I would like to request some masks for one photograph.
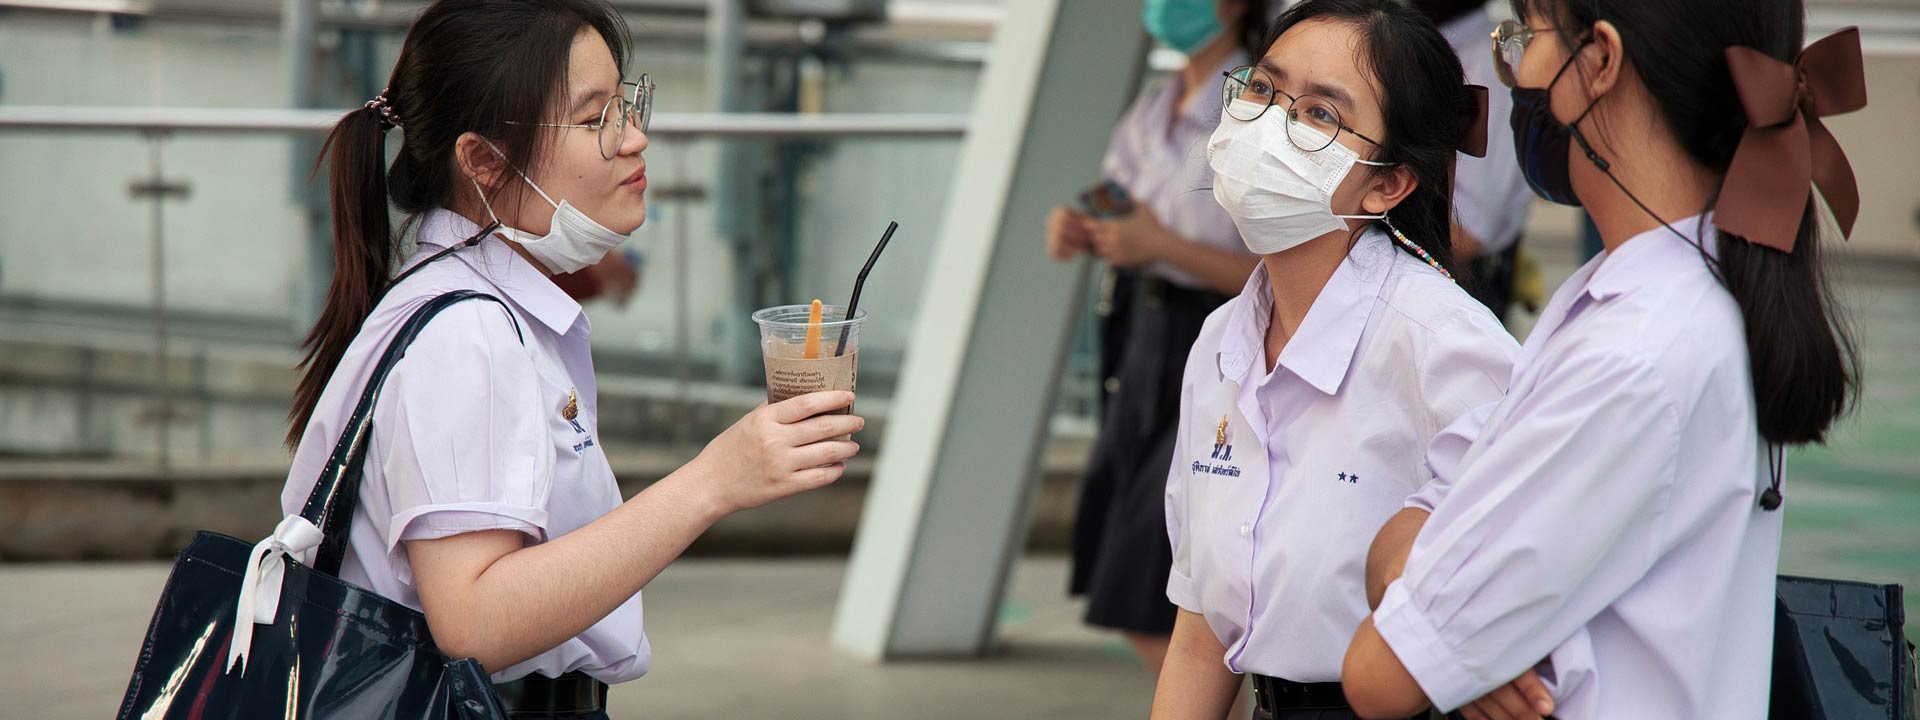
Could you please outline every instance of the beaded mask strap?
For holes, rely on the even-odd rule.
[[[1401,244],[1449,280],[1454,280],[1453,276],[1432,257],[1426,250],[1410,240],[1387,219],[1383,216],[1381,220],[1389,229],[1394,238]]]

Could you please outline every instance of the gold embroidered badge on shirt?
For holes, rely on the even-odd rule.
[[[1228,417],[1224,414],[1217,428],[1216,439],[1216,445],[1223,446],[1228,444]]]
[[[578,415],[578,408],[577,395],[574,389],[570,388],[569,393],[569,399],[562,411],[563,418],[570,421],[575,420]]]

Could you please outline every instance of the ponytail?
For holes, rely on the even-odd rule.
[[[1828,191],[1809,192],[1792,243],[1771,243],[1716,230],[1717,238],[1699,237],[1704,262],[1733,297],[1742,313],[1759,435],[1770,445],[1788,445],[1824,442],[1828,430],[1855,405],[1859,393],[1860,359],[1853,333],[1825,275],[1820,241],[1826,209],[1815,198]],[[1801,55],[1805,36],[1805,8],[1802,0],[1510,0],[1516,16],[1536,15],[1551,20],[1562,42],[1571,47],[1578,29],[1605,20],[1619,28],[1625,50],[1671,131],[1697,163],[1727,173],[1751,125],[1727,56],[1728,48],[1750,48],[1786,66]],[[1719,207],[1718,195],[1703,210]],[[1712,256],[1704,250],[1708,241],[1715,243]],[[1783,221],[1762,227],[1770,229],[1788,225]]]
[[[1718,232],[1718,261],[1710,263],[1742,312],[1759,433],[1769,444],[1786,445],[1824,442],[1827,429],[1857,400],[1860,367],[1858,351],[1847,321],[1834,298],[1821,261],[1819,209],[1810,197],[1791,253],[1782,252],[1725,232]]]
[[[389,223],[384,163],[386,121],[378,109],[367,107],[346,114],[332,129],[320,154],[327,166],[333,240],[333,268],[325,305],[317,321],[301,343],[303,353],[286,442],[290,449],[296,446],[329,379],[387,283],[398,250]]]

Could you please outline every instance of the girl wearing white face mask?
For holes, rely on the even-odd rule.
[[[1176,615],[1163,590],[1171,556],[1164,530],[1164,468],[1169,462],[1182,359],[1205,318],[1243,284],[1256,259],[1246,251],[1232,223],[1212,197],[1195,189],[1207,185],[1203,146],[1221,117],[1216,78],[1225,70],[1248,62],[1281,0],[1151,0],[1142,6],[1143,25],[1157,41],[1186,55],[1186,65],[1139,98],[1114,128],[1101,168],[1102,176],[1123,190],[1131,207],[1119,216],[1096,218],[1066,207],[1056,207],[1047,219],[1047,251],[1064,262],[1086,254],[1103,261],[1098,335],[1102,384],[1100,433],[1083,475],[1074,529],[1070,594],[1086,596],[1085,622],[1121,632],[1149,668],[1158,671]]]
[[[1458,151],[1479,152],[1484,136],[1483,96],[1464,84],[1460,64],[1445,40],[1421,13],[1391,0],[1308,0],[1282,14],[1255,64],[1228,72],[1223,82],[1224,118],[1207,145],[1215,195],[1261,262],[1239,295],[1209,317],[1186,362],[1176,447],[1165,496],[1168,531],[1175,555],[1166,594],[1181,609],[1154,702],[1155,718],[1221,718],[1243,674],[1252,674],[1260,718],[1349,718],[1338,682],[1346,643],[1369,609],[1365,588],[1367,550],[1376,533],[1433,475],[1428,463],[1451,462],[1445,451],[1424,455],[1437,435],[1474,436],[1474,411],[1501,398],[1517,345],[1486,309],[1461,288],[1449,251],[1450,172]]]
[[[707,527],[729,513],[832,483],[859,446],[835,438],[857,432],[865,422],[847,413],[852,393],[817,393],[756,409],[713,440],[696,459],[624,501],[601,445],[587,317],[550,277],[595,264],[645,221],[645,132],[653,88],[644,80],[623,83],[621,65],[629,42],[618,12],[599,0],[440,0],[425,9],[411,28],[385,93],[339,122],[329,140],[329,178],[334,219],[335,267],[327,305],[309,337],[288,440],[296,451],[282,500],[287,513],[297,513],[320,477],[378,358],[414,311],[451,291],[483,292],[500,302],[460,302],[431,319],[395,365],[371,409],[372,429],[340,577],[423,612],[437,648],[451,656],[477,658],[491,674],[508,709],[557,718],[605,718],[606,684],[637,678],[650,666],[639,592]],[[387,220],[390,205],[407,215],[419,250],[406,260]],[[392,167],[383,167],[385,136],[396,128],[404,139]]]

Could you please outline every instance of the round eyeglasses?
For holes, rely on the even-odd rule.
[[[617,156],[627,126],[631,124],[638,127],[643,134],[649,130],[653,95],[655,87],[648,74],[642,74],[637,81],[622,81],[621,91],[609,96],[597,120],[589,124],[529,123],[542,127],[588,129],[597,131],[599,151],[604,159],[610,160]],[[508,121],[507,124],[530,124]]]
[[[1509,20],[1500,22],[1492,34],[1492,53],[1498,78],[1508,88],[1518,87],[1515,68],[1520,64],[1530,44],[1538,33],[1552,30],[1555,28],[1530,28],[1518,20]]]
[[[1223,74],[1222,102],[1229,117],[1243,121],[1255,121],[1284,97],[1286,101],[1286,134],[1289,142],[1302,151],[1317,152],[1331,146],[1342,131],[1377,147],[1380,143],[1344,124],[1338,109],[1329,99],[1314,95],[1293,96],[1280,90],[1267,72],[1255,66],[1242,66]],[[1313,133],[1299,131],[1301,127],[1312,128]]]

